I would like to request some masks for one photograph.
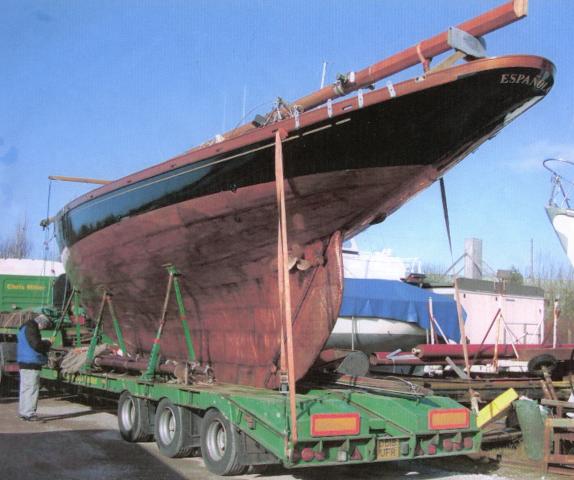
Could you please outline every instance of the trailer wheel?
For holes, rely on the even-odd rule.
[[[118,424],[121,436],[126,440],[130,442],[142,442],[152,440],[153,436],[153,419],[151,403],[148,400],[132,396],[128,391],[124,391],[121,395],[118,401]]]
[[[550,373],[555,369],[557,365],[557,360],[551,355],[547,354],[543,354],[532,358],[527,365],[527,371],[531,373],[542,374],[542,368],[546,367]]]
[[[216,409],[209,409],[203,419],[201,431],[201,449],[204,462],[209,471],[215,474],[225,476],[238,475],[244,473],[249,467],[240,463],[240,439],[239,434],[227,419]]]
[[[155,421],[155,437],[156,443],[161,453],[166,456],[172,458],[177,458],[186,457],[191,455],[195,447],[192,442],[192,412],[186,408],[175,405],[168,399],[164,398],[159,403],[156,410]]]

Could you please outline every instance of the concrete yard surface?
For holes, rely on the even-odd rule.
[[[161,455],[154,443],[127,443],[120,437],[114,407],[110,403],[97,407],[78,402],[78,398],[68,396],[52,397],[43,396],[40,401],[38,412],[42,420],[38,422],[24,422],[17,417],[17,392],[12,391],[0,397],[0,452],[2,463],[0,478],[18,480],[113,480],[118,479],[157,480],[210,479],[223,478],[212,474],[205,469],[201,458],[170,459]],[[426,479],[466,479],[471,480],[515,478],[528,479],[540,478],[539,474],[519,472],[515,469],[501,468],[497,465],[471,461],[465,458],[451,459],[441,460],[379,463],[368,465],[297,469],[289,470],[274,466],[263,473],[240,476],[236,478],[285,480],[289,479],[316,480],[327,478],[334,480],[353,478],[360,480],[401,478]]]

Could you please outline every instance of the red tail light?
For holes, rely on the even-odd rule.
[[[301,457],[303,461],[308,462],[312,460],[315,456],[314,452],[312,448],[306,447],[308,448],[304,448],[301,452]]]

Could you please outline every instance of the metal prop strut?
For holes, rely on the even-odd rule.
[[[112,319],[112,323],[116,334],[118,344],[122,352],[127,356],[127,351],[122,332],[113,307],[112,299],[112,295],[109,291],[104,291],[96,319],[96,323],[88,349],[85,363],[84,364],[81,369],[82,372],[87,372],[91,369],[94,359],[96,348],[101,339],[105,305],[107,304],[110,315]]]
[[[167,318],[167,313],[172,287],[174,289],[179,312],[180,319],[184,332],[186,344],[188,352],[188,360],[191,362],[195,361],[195,352],[191,338],[191,333],[186,318],[186,314],[181,293],[178,277],[181,275],[172,264],[167,264],[163,266],[166,267],[169,275],[167,288],[162,310],[160,322],[152,347],[148,364],[146,371],[141,376],[141,380],[151,381],[154,377],[159,363],[160,341]]]

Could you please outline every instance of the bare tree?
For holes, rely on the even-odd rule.
[[[12,235],[7,238],[0,240],[0,258],[16,258],[20,259],[28,257],[30,255],[32,248],[32,244],[28,237],[28,230],[26,218],[18,222]]]

